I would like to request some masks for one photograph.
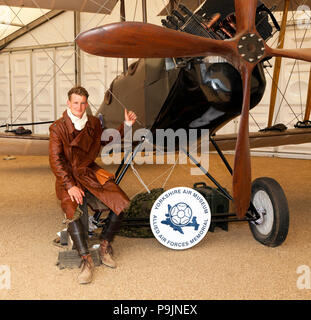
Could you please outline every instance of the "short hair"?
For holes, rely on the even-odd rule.
[[[71,96],[72,94],[76,94],[81,96],[85,96],[88,100],[89,95],[87,91],[84,87],[80,86],[76,86],[72,88],[68,91],[68,99],[71,100]]]

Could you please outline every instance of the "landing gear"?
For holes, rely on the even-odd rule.
[[[271,247],[275,247],[281,245],[284,241],[288,233],[289,223],[289,211],[286,197],[281,187],[274,179],[266,177],[262,177],[253,181],[252,186],[252,192],[251,201],[260,217],[256,220],[248,222],[253,235],[256,240],[265,245]]]
[[[282,188],[274,179],[266,177],[262,177],[253,181],[250,205],[248,210],[243,218],[236,217],[236,213],[229,212],[229,204],[226,210],[223,206],[223,211],[219,211],[214,208],[211,213],[211,222],[213,226],[221,226],[222,229],[227,230],[228,223],[235,222],[248,222],[253,236],[257,241],[264,245],[271,247],[275,247],[281,245],[285,240],[287,236],[289,227],[289,211],[286,197]],[[181,148],[193,163],[200,168],[207,178],[218,188],[213,190],[217,192],[217,200],[219,197],[225,202],[234,200],[227,190],[221,186],[219,182],[204,168],[201,165],[188,151]],[[127,161],[128,153],[123,159],[115,175],[117,185],[119,183],[127,170],[130,163],[134,158],[141,145],[142,141],[136,147]],[[129,218],[123,218],[123,225],[129,226],[144,227],[149,226],[149,218]],[[212,137],[210,137],[210,140],[230,174],[232,175],[233,171],[224,155]],[[198,190],[205,198],[205,193]],[[100,215],[95,220],[100,221]],[[213,198],[209,197],[208,202]],[[213,188],[204,186],[207,188]]]
[[[248,222],[252,233],[255,239],[262,244],[271,247],[275,247],[281,245],[285,240],[287,236],[289,227],[289,212],[287,200],[283,190],[279,184],[274,179],[266,177],[262,177],[253,181],[252,186],[252,194],[249,209],[244,218],[240,219],[230,213],[219,215],[212,212],[212,222],[239,222],[246,221]],[[233,171],[224,155],[212,137],[209,139],[230,173],[232,175]],[[227,199],[233,201],[233,198],[228,194],[226,190],[221,187],[216,180],[207,173],[202,170],[209,179],[214,183]],[[192,159],[197,166],[202,169],[199,163]]]

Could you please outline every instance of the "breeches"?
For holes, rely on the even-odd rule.
[[[108,208],[118,215],[129,205],[130,201],[126,194],[122,190],[114,181],[107,181],[103,187],[103,189],[96,190],[97,193],[92,193],[87,190],[85,192],[87,199],[88,203],[93,210],[93,203],[96,207],[99,206],[105,206],[103,207]],[[75,212],[79,204],[75,201],[72,201],[67,191],[63,189],[58,195],[58,197],[61,201],[61,206],[63,211],[66,215],[66,219],[73,220],[76,212]],[[95,208],[96,209],[101,210],[104,208]]]
[[[71,220],[67,219],[68,225],[67,229],[70,235],[75,247],[78,251],[81,256],[89,253],[87,241],[88,237],[88,214],[87,201],[95,197],[90,193],[86,191],[84,199],[83,205],[78,206],[75,211]],[[108,242],[112,242],[115,236],[119,231],[121,226],[123,215],[123,211],[117,215],[114,212],[110,211],[108,217],[100,235],[100,240],[107,240]]]

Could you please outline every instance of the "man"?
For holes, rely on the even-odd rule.
[[[99,119],[91,115],[87,115],[86,110],[88,106],[88,93],[85,88],[78,86],[71,89],[68,93],[67,109],[61,118],[56,121],[50,126],[49,159],[51,168],[56,177],[56,195],[61,202],[61,206],[66,216],[68,224],[67,229],[76,248],[82,258],[82,264],[81,271],[78,277],[79,283],[84,284],[92,281],[94,266],[87,244],[87,237],[81,219],[83,213],[80,207],[87,194],[95,197],[107,206],[110,210],[106,225],[100,236],[100,253],[103,263],[115,269],[116,265],[112,257],[112,250],[111,243],[120,227],[124,209],[129,205],[129,198],[111,179],[102,184],[96,174],[101,168],[94,162],[100,151],[102,127]],[[137,118],[134,112],[125,110],[125,120],[127,125],[133,125]],[[120,135],[124,136],[124,123],[119,128]]]

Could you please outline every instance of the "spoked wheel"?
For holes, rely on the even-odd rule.
[[[253,181],[252,188],[251,200],[253,204],[260,216],[258,220],[249,222],[251,231],[255,239],[266,246],[275,247],[281,245],[287,237],[289,225],[289,212],[287,200],[283,190],[276,180],[270,178],[262,177]]]

